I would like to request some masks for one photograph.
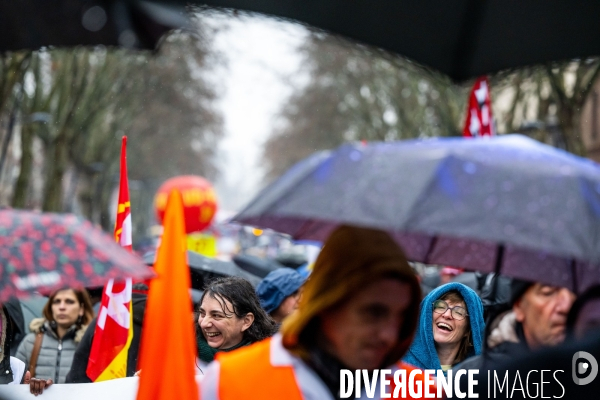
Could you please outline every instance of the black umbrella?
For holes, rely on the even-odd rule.
[[[110,45],[143,49],[154,49],[159,40],[165,32],[185,25],[184,4],[170,6],[164,3],[135,0],[102,0],[98,1],[64,0],[21,0],[17,1],[4,0],[0,2],[0,51],[28,49],[35,50],[45,46]]]
[[[396,0],[201,0],[165,0],[153,2],[137,0],[111,0],[83,2],[76,0],[29,0],[11,1],[0,1],[0,51],[25,48],[35,49],[47,45],[64,46],[99,44],[135,46],[152,49],[162,34],[171,27],[182,26],[181,14],[188,3],[252,11],[294,20],[400,54],[428,67],[438,70],[458,81],[510,68],[589,56],[600,55],[600,32],[597,28],[597,20],[600,13],[600,2],[587,0],[521,0],[517,2],[508,0],[426,0],[418,1]]]
[[[312,0],[202,0],[203,4],[254,11],[295,20],[400,54],[444,73],[458,81],[510,68],[595,55],[600,55],[600,32],[597,28],[597,21],[600,14],[600,2],[585,0],[522,0],[518,1],[502,0],[424,0],[418,1],[396,0]]]
[[[192,251],[187,251],[188,261],[191,276],[192,288],[198,290],[202,290],[206,282],[218,277],[233,276],[241,277],[247,279],[254,287],[260,282],[261,278],[255,274],[253,274],[238,267],[234,262],[224,261],[207,257]],[[145,264],[153,265],[155,260],[155,252],[149,252],[144,257]]]
[[[254,256],[247,254],[240,254],[233,257],[233,261],[242,269],[254,275],[264,278],[268,273],[285,266],[274,260],[264,259]]]
[[[296,269],[306,264],[308,261],[307,257],[303,254],[291,252],[285,252],[278,255],[275,259],[278,263],[283,265],[283,266]]]

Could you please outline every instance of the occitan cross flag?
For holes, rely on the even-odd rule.
[[[126,377],[127,371],[128,352],[133,336],[132,301],[132,280],[129,278],[123,281],[115,281],[111,279],[104,287],[93,340],[86,372],[90,379],[95,382]],[[132,252],[132,223],[131,219],[126,158],[126,149],[127,137],[123,136],[122,141],[120,173],[120,183],[117,212],[114,235],[116,242]]]

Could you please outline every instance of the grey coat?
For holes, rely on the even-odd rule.
[[[28,371],[30,366],[30,360],[34,345],[36,334],[41,331],[44,332],[42,343],[36,366],[36,377],[53,379],[55,383],[64,383],[66,376],[70,369],[75,351],[87,327],[82,325],[79,329],[74,324],[60,341],[57,335],[49,322],[42,318],[37,318],[31,321],[30,326],[31,333],[26,336],[18,347],[16,357],[25,362]]]

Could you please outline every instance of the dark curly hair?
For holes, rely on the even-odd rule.
[[[199,303],[201,304],[207,295],[216,300],[221,304],[222,309],[225,314],[235,314],[237,318],[242,318],[249,313],[254,314],[254,321],[250,327],[244,331],[244,339],[253,343],[262,340],[271,336],[277,331],[278,327],[274,320],[268,315],[260,305],[260,302],[251,283],[245,279],[238,277],[229,276],[215,279],[207,283]],[[228,309],[226,301],[230,302],[233,307],[233,310]]]

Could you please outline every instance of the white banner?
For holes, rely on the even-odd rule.
[[[0,385],[0,399],[5,400],[67,400],[71,399],[76,400],[136,400],[139,378],[135,377],[131,377],[95,383],[75,384],[54,384],[41,395],[37,397],[31,394],[29,390],[29,385]],[[198,383],[203,376],[200,375],[196,377]]]

